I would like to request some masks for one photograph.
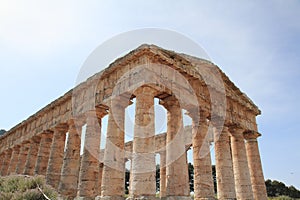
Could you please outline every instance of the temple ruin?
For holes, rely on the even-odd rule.
[[[19,124],[12,128],[0,137],[0,175],[5,176],[14,174],[37,175],[45,176],[46,182],[58,191],[62,198],[73,199],[102,199],[109,200],[156,199],[156,154],[160,154],[160,185],[159,198],[184,199],[191,199],[190,194],[187,157],[186,151],[191,148],[193,152],[194,176],[194,199],[199,200],[221,199],[256,200],[267,200],[267,196],[257,139],[259,135],[255,117],[261,113],[257,106],[229,80],[227,76],[212,62],[199,58],[163,49],[153,45],[142,45],[109,65],[105,70],[97,73]],[[163,134],[155,134],[154,98],[167,110],[167,131]],[[125,110],[134,100],[135,104],[134,134],[133,141],[124,142]],[[217,190],[217,197],[214,191],[210,146],[214,142]],[[108,116],[105,148],[100,149],[102,118]],[[130,171],[129,196],[125,198],[125,164],[128,160],[131,164]],[[192,125],[184,128],[183,113],[192,118]],[[82,138],[84,135],[84,144],[81,144]],[[79,153],[82,145],[83,153]]]

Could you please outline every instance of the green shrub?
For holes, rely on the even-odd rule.
[[[46,200],[42,193],[38,188],[42,190],[45,195],[51,199],[56,199],[57,197],[57,193],[51,187],[46,185],[45,182],[44,178],[40,176],[33,177],[25,176],[10,176],[8,177],[0,178],[0,200]]]

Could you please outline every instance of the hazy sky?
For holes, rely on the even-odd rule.
[[[300,2],[296,0],[242,1],[177,1],[171,0],[133,1],[29,1],[0,0],[0,90],[1,94],[0,111],[0,128],[9,129],[63,94],[73,87],[80,69],[85,60],[95,48],[110,38],[123,32],[136,29],[153,27],[167,29],[181,33],[196,42],[205,49],[212,61],[220,67],[240,89],[248,95],[259,107],[262,111],[262,115],[258,117],[259,131],[263,134],[259,140],[265,178],[276,179],[284,182],[288,185],[293,185],[300,189],[300,136],[298,128],[300,121],[300,105],[299,101],[300,71]]]

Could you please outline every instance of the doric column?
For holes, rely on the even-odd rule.
[[[46,176],[47,169],[50,153],[53,135],[53,132],[51,131],[48,131],[41,133],[40,138],[41,136],[40,143],[38,146],[39,150],[38,149],[37,160],[35,164],[34,174],[37,175],[42,175]]]
[[[79,176],[78,191],[77,196],[82,199],[94,199],[97,194],[97,189],[96,180],[98,180],[99,172],[99,161],[100,149],[101,127],[101,119],[106,112],[105,110],[101,111],[101,110],[90,111],[86,113],[86,126],[85,139],[83,153],[81,160],[81,163]]]
[[[256,200],[267,200],[267,196],[266,187],[263,174],[260,156],[257,139],[257,138],[261,135],[255,131],[248,131],[244,133],[244,136],[246,140],[246,149],[250,174],[251,181],[254,198]]]
[[[130,170],[129,175],[129,183],[128,190],[128,194],[130,194],[130,189],[131,185],[130,187],[132,180],[133,176],[132,178],[132,170],[133,172],[132,167],[133,167],[132,160],[132,155],[130,158],[130,167],[129,172]]]
[[[38,136],[34,136],[30,142],[30,148],[27,157],[23,174],[28,175],[34,175],[35,165],[37,160],[37,156],[39,147],[40,139],[42,139]]]
[[[4,168],[4,163],[5,165],[4,161],[5,163],[6,152],[5,151],[1,153],[0,156],[0,176],[3,176],[2,172],[2,168]]]
[[[2,152],[0,156],[0,176],[4,176],[3,172],[2,172],[4,168],[5,164],[6,152]]]
[[[68,127],[67,125],[63,124],[64,125],[59,125],[54,128],[54,130],[51,148],[50,153],[47,170],[46,175],[46,183],[56,189],[57,189],[60,181],[61,173],[61,169],[63,162],[65,144],[66,134]]]
[[[215,149],[216,172],[217,186],[217,191],[218,199],[223,200],[236,199],[235,190],[234,178],[232,160],[230,145],[230,135],[227,127],[223,127],[223,129],[220,135],[218,135],[215,131],[214,135]]]
[[[182,113],[180,105],[178,101],[175,97],[171,96],[160,101],[160,102],[167,110],[167,122],[166,157],[166,196],[172,198],[190,198],[188,170],[185,145],[183,124]]]
[[[65,198],[72,198],[76,197],[77,193],[78,184],[78,180],[80,164],[80,156],[81,138],[80,140],[82,129],[82,124],[76,124],[76,120],[70,119],[69,122],[68,139],[66,144],[66,148],[63,160],[63,163],[61,171],[61,175],[58,190],[59,194],[63,196]]]
[[[10,161],[9,167],[8,170],[7,175],[14,174],[15,174],[16,168],[18,161],[19,154],[20,150],[20,146],[19,145],[15,145],[13,148],[12,155]]]
[[[240,200],[245,200],[245,199],[249,200],[253,199],[253,196],[251,184],[250,175],[247,158],[245,146],[244,137],[243,135],[244,129],[238,125],[232,125],[229,130],[232,136],[231,137],[231,144],[232,154],[233,166],[235,182],[236,194],[237,199]]]
[[[10,162],[10,160],[12,156],[12,149],[9,149],[5,151],[5,157],[4,157],[1,169],[1,175],[4,176],[9,175],[7,174]]]
[[[99,163],[99,166],[98,171],[99,169],[98,173],[99,172],[97,177],[96,184],[96,194],[99,195],[95,198],[96,200],[98,196],[98,199],[101,199],[101,190],[102,182],[103,166],[104,166],[103,163]]]
[[[135,117],[134,134],[133,145],[132,162],[131,181],[130,185],[129,198],[134,199],[138,198],[151,199],[155,198],[156,190],[156,173],[155,150],[155,128],[154,123],[155,119],[154,110],[154,99],[155,93],[153,89],[149,87],[145,86],[139,88],[135,91],[136,99]]]
[[[109,115],[108,120],[106,141],[104,153],[102,181],[101,190],[101,198],[106,199],[111,199],[115,200],[124,198],[124,194],[125,188],[124,189],[125,167],[124,134],[125,109],[128,105],[128,100],[116,99],[111,100],[111,106],[109,109]]]
[[[30,146],[30,141],[27,141],[22,143],[18,158],[18,162],[16,168],[16,174],[22,174],[24,170],[27,157]]]
[[[202,110],[198,113],[189,113],[193,120],[192,131],[193,160],[194,162],[194,200],[208,200],[215,199],[212,171],[210,151],[210,144],[208,132],[208,120],[207,122],[208,113]]]
[[[160,198],[165,198],[166,196],[166,151],[161,151],[160,154]]]

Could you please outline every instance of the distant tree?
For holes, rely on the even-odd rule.
[[[291,197],[292,198],[300,198],[300,191],[295,188],[294,186],[290,186],[288,187],[283,183],[276,180],[272,180],[274,181],[268,179],[268,180],[265,181],[266,186],[267,190],[267,195],[270,197],[287,196]]]
[[[192,164],[190,163],[188,163],[188,167],[189,177],[189,181],[190,191],[193,192],[194,190],[194,168]]]
[[[217,193],[217,186],[216,173],[216,169],[215,165],[212,165],[212,174],[214,186],[214,192]]]
[[[6,130],[2,129],[0,129],[0,135],[1,135],[5,134]]]
[[[289,186],[288,189],[290,195],[289,196],[293,198],[300,198],[300,191],[298,190],[293,186]]]
[[[127,169],[125,169],[125,194],[129,194],[129,186],[130,182],[129,184],[130,178],[130,171]]]
[[[160,166],[158,163],[156,166],[156,191],[160,191]]]
[[[273,185],[272,186],[272,181],[268,179],[268,180],[265,181],[267,191],[267,195],[270,197],[275,197],[276,195],[276,191]]]

